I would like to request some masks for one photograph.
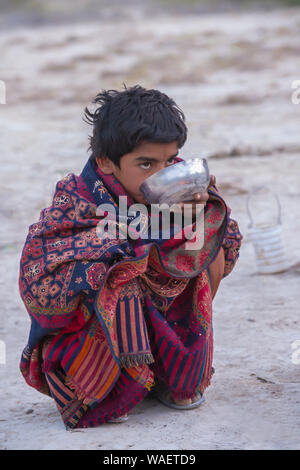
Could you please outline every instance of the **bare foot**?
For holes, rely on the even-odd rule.
[[[194,403],[200,400],[202,396],[201,393],[197,392],[192,398],[192,403]]]
[[[195,394],[192,398],[188,398],[181,400],[175,398],[170,390],[169,391],[165,389],[161,392],[156,394],[156,398],[160,401],[165,405],[171,408],[179,409],[184,410],[192,409],[196,408],[201,405],[204,400],[201,393],[197,392]]]
[[[128,420],[128,415],[126,414],[121,416],[120,416],[116,418],[112,418],[107,422],[110,423],[122,423]]]
[[[190,398],[182,400],[176,400],[174,397],[173,400],[176,405],[181,405],[179,406],[186,405],[192,404],[192,399]]]
[[[183,400],[176,400],[173,396],[173,399],[174,403],[181,406],[182,405],[189,405],[198,401],[201,399],[201,395],[198,391],[192,398],[188,398]]]

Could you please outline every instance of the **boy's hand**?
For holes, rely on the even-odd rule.
[[[208,189],[215,185],[216,183],[216,177],[213,175],[211,175],[209,185],[206,191],[201,193],[194,193],[193,195],[193,199],[188,201],[185,201],[179,204],[183,211],[184,205],[185,204],[192,204],[192,216],[194,217],[196,214],[197,208],[197,204],[201,204],[206,205],[207,202],[209,198]]]

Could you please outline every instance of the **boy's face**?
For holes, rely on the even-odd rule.
[[[173,164],[178,152],[178,146],[176,141],[168,143],[156,143],[144,141],[139,144],[133,151],[123,156],[120,160],[120,168],[107,158],[97,158],[96,160],[99,167],[105,174],[113,174],[123,186],[128,193],[135,201],[143,204],[147,204],[142,194],[139,190],[140,185],[150,176],[164,168]]]

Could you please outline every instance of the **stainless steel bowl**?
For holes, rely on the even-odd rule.
[[[186,201],[193,199],[193,194],[197,192],[204,192],[208,187],[210,179],[210,174],[206,158],[195,158],[189,160],[180,162],[165,168],[154,174],[142,183],[140,190],[148,203],[153,204],[163,204],[161,203],[173,204]]]

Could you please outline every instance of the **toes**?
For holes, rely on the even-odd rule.
[[[201,399],[201,395],[200,393],[196,393],[193,397],[192,399],[192,403],[194,403],[200,400]]]
[[[192,399],[187,399],[185,400],[175,400],[175,403],[178,405],[190,405],[192,403]]]

